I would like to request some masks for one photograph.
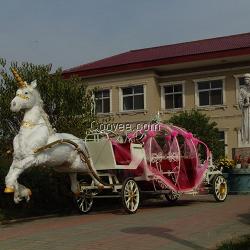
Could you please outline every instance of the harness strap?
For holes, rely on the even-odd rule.
[[[46,145],[39,148],[33,150],[35,154],[36,153],[39,153],[43,151],[53,147],[54,146],[58,144],[69,144],[73,145],[78,152],[82,161],[82,162],[86,163],[86,164],[89,169],[89,170],[95,179],[105,186],[115,186],[112,184],[108,184],[104,182],[101,179],[96,173],[93,168],[89,159],[89,158],[79,146],[78,144],[70,140],[66,139],[62,139],[50,143]]]

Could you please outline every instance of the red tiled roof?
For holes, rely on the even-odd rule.
[[[213,53],[213,58],[224,56],[233,56],[238,54],[243,49],[249,49],[249,55],[250,53],[250,33],[245,33],[236,35],[221,37],[195,41],[176,44],[161,46],[130,51],[90,63],[82,65],[63,71],[63,75],[68,76],[72,74],[77,74],[81,76],[87,76],[105,73],[118,72],[136,69],[141,69],[152,66],[162,65],[170,63],[175,63],[189,61],[197,59],[199,60],[206,59],[206,55]],[[230,54],[229,51],[235,51]]]

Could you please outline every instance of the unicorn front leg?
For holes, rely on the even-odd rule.
[[[14,201],[17,203],[24,198],[28,201],[31,194],[31,190],[20,184],[19,184],[17,180],[18,178],[24,170],[35,165],[36,165],[36,159],[32,156],[30,156],[20,161],[16,160],[14,160],[5,179],[6,188],[5,189],[5,193],[13,193],[14,191]]]
[[[13,193],[15,191],[13,181],[16,170],[17,165],[17,161],[14,160],[11,165],[9,169],[9,171],[6,177],[5,176],[5,181],[6,187],[4,191],[6,193]]]

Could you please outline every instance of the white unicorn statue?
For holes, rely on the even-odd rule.
[[[43,102],[37,89],[36,88],[37,84],[36,80],[31,82],[30,84],[22,80],[15,69],[11,69],[13,74],[18,83],[18,89],[14,98],[11,102],[11,111],[16,112],[23,110],[25,111],[24,117],[18,134],[15,137],[13,143],[14,151],[13,156],[13,160],[8,173],[5,179],[6,188],[5,189],[5,193],[14,193],[14,200],[16,204],[23,199],[29,201],[31,194],[31,190],[18,183],[18,178],[23,171],[28,168],[41,165],[55,167],[56,171],[68,172],[71,180],[71,190],[74,194],[78,195],[80,191],[77,179],[77,172],[89,172],[88,165],[82,159],[79,151],[86,152],[84,142],[80,139],[70,134],[62,133],[56,133],[53,129],[49,121],[48,117],[43,108]],[[46,145],[63,140],[73,142],[77,147],[71,144],[57,144],[52,147],[46,148]],[[38,149],[43,147],[47,149],[39,151]],[[89,173],[94,180],[98,182],[91,173]]]

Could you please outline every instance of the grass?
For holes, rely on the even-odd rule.
[[[225,241],[215,249],[218,250],[250,250],[250,234],[246,234],[248,235],[245,235]]]

